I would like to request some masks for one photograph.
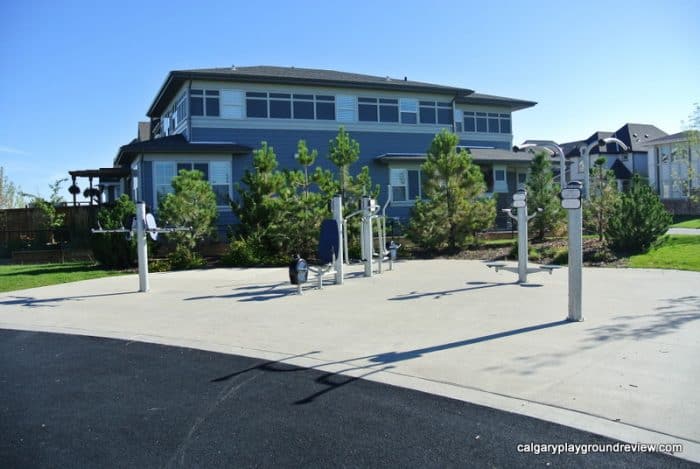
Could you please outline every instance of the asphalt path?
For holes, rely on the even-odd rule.
[[[468,403],[360,379],[251,358],[190,349],[110,339],[32,332],[0,330],[0,466],[5,467],[440,467],[698,467],[688,462],[661,454],[635,453],[544,454],[519,453],[516,445],[532,443],[616,443],[610,439],[552,423]]]

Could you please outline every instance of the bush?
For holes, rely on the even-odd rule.
[[[119,233],[94,233],[91,237],[91,246],[95,259],[104,267],[121,269],[133,266],[136,261],[136,239],[127,240],[125,234]],[[124,193],[112,207],[104,207],[97,214],[98,225],[105,229],[118,229],[123,227],[131,228],[132,218],[135,214],[135,204]]]
[[[629,253],[646,252],[658,237],[666,233],[672,221],[672,217],[648,184],[641,180],[639,175],[635,173],[629,191],[622,194],[620,201],[610,221],[606,231],[606,236],[615,252]]]

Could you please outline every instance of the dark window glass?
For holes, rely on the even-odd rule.
[[[488,119],[488,131],[491,133],[499,133],[499,119],[490,117]]]
[[[377,103],[377,98],[373,98],[359,97],[358,100],[359,103]]]
[[[219,108],[219,97],[206,97],[206,116],[219,116],[220,113]],[[218,90],[217,93],[218,95]]]
[[[419,180],[420,172],[417,170],[408,170],[408,200],[414,200],[420,198],[419,187]]]
[[[205,92],[206,96],[219,96],[219,91],[217,90],[206,90]]]
[[[201,116],[204,114],[203,99],[202,97],[191,96],[190,101],[190,111],[192,116]]]
[[[475,132],[476,130],[475,121],[474,117],[470,116],[468,116],[464,118],[464,131],[467,132]]]
[[[398,112],[398,103],[394,104],[384,104],[379,106],[380,120],[382,122],[398,122],[399,115]],[[385,100],[388,101],[393,101],[391,100]]]
[[[287,100],[278,100],[270,99],[270,118],[291,118],[291,102]]]
[[[477,117],[476,120],[476,131],[479,132],[487,132],[487,119],[484,117]]]
[[[294,94],[293,97],[296,101],[296,99],[305,100],[313,100],[313,95],[298,94]]]
[[[267,101],[258,99],[246,99],[247,117],[262,118],[268,118],[267,109]]]
[[[267,93],[261,92],[246,92],[246,96],[249,97],[267,98]]]
[[[508,118],[509,120],[510,116],[509,114],[500,114],[498,115],[502,118]]]
[[[511,120],[509,119],[501,119],[500,124],[500,132],[503,133],[511,133]]]
[[[451,103],[447,102],[438,102],[437,105],[438,107],[442,107],[451,108]]]
[[[435,106],[435,102],[433,101],[420,101],[419,104],[421,106],[433,107]]]
[[[426,107],[420,106],[420,122],[426,124],[436,124],[436,113],[434,107]]]
[[[177,166],[177,173],[178,175],[181,170],[191,170],[192,168],[192,164],[190,163],[177,163],[176,168]]]
[[[314,119],[314,103],[311,101],[294,101],[293,105],[294,115],[294,119]]]
[[[206,182],[208,179],[208,171],[209,165],[206,163],[195,163],[193,169],[199,171],[203,174],[203,178]]]
[[[417,122],[417,117],[416,113],[412,112],[402,112],[401,115],[401,122],[405,124],[416,124]]]
[[[390,99],[383,98],[379,99],[379,101],[380,104],[393,104],[398,105],[398,99]]]
[[[488,113],[480,112],[476,112],[476,116],[486,116],[487,114]]]
[[[505,171],[503,170],[495,170],[494,174],[496,182],[497,181],[504,181],[505,179]]]
[[[191,89],[190,91],[191,95],[199,95],[199,96],[203,95],[203,90],[197,89]]]
[[[453,123],[453,113],[451,108],[448,109],[444,108],[438,108],[437,113],[438,120],[438,124],[442,124],[449,125]]]
[[[316,102],[316,119],[321,120],[335,120],[335,102]]]
[[[377,108],[377,104],[358,104],[358,121],[367,121],[376,122],[378,119]],[[358,99],[363,99],[362,97]]]
[[[321,95],[317,95],[316,98],[317,100],[324,101],[335,101],[335,96]]]
[[[271,98],[279,98],[288,99],[290,98],[290,94],[282,93],[270,93],[269,96]]]

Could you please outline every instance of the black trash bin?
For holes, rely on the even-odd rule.
[[[307,262],[298,255],[295,255],[292,261],[289,266],[289,275],[291,284],[296,285],[302,284],[307,282],[308,276],[308,266]]]

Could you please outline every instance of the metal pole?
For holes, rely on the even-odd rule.
[[[567,319],[571,321],[583,321],[582,310],[582,208],[576,209],[568,209],[568,243],[569,251],[568,255],[569,273],[569,309]]]
[[[586,200],[590,200],[590,152],[591,146],[585,148],[585,154],[581,156],[584,158],[584,194]]]
[[[148,260],[146,236],[144,224],[146,214],[144,202],[138,202],[136,205],[136,226],[137,246],[138,260],[139,282],[139,292],[149,292],[148,267]]]
[[[332,210],[335,221],[336,220],[338,227],[338,250],[335,268],[335,281],[337,285],[342,285],[344,281],[344,255],[345,257],[344,246],[345,243],[343,235],[344,232],[342,208],[342,197],[339,195],[335,195],[332,200]]]
[[[363,218],[365,225],[365,271],[364,273],[366,277],[373,277],[373,242],[372,217],[372,213],[370,207],[368,206],[365,213],[365,218]]]
[[[527,281],[528,247],[528,222],[527,205],[518,209],[518,268],[519,283],[526,283]]]

